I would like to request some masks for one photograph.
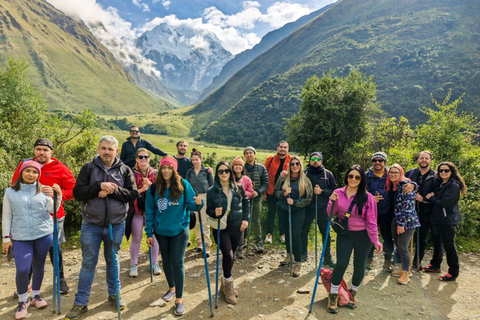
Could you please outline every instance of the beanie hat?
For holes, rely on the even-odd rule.
[[[46,146],[53,150],[53,145],[50,139],[44,138],[39,138],[41,139],[37,139],[34,144],[34,149],[37,146]]]
[[[25,160],[27,161],[23,161],[20,167],[20,177],[22,173],[26,168],[32,167],[38,170],[40,176],[41,172],[41,164],[35,161],[31,160]]]
[[[386,164],[387,160],[387,156],[386,153],[379,151],[381,152],[376,152],[372,157],[372,162],[375,159],[383,159],[385,162]]]
[[[313,158],[311,157],[316,156],[322,159],[323,161],[323,156],[322,152],[318,151],[311,153],[309,157],[309,158]]]
[[[244,163],[243,159],[239,156],[235,158],[234,158],[231,163],[232,168],[236,165],[242,165],[242,167],[244,167]]]
[[[178,169],[178,163],[176,159],[172,157],[167,157],[169,156],[162,158],[159,165],[159,169],[161,169],[162,165],[165,165],[173,167],[173,168],[176,172]]]
[[[256,151],[254,147],[252,146],[247,146],[245,149],[244,147],[243,154],[245,154],[245,152],[251,150],[249,151],[253,151],[256,155]]]

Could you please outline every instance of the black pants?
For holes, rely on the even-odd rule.
[[[292,209],[292,253],[296,262],[301,262],[302,254],[302,247],[301,234],[302,228],[304,224],[305,218],[305,208],[299,209]],[[287,232],[285,233],[286,239],[285,246],[286,244],[287,253],[291,253],[290,250],[289,220],[289,215],[288,210],[285,210],[278,208],[279,224]]]
[[[386,214],[384,215],[379,215],[377,220],[377,224],[381,234],[383,240],[383,244],[384,256],[385,260],[388,261],[392,260],[392,256],[394,249],[394,244],[393,237],[391,229],[392,220],[394,215]],[[373,245],[369,253],[368,258],[373,258],[374,250]]]
[[[278,200],[274,195],[267,195],[267,206],[268,210],[267,217],[265,222],[265,226],[266,234],[273,234],[275,223],[275,217],[277,213],[277,206],[276,204]],[[279,224],[279,229],[280,235],[284,235],[288,229],[283,228],[285,227],[280,223]]]
[[[417,247],[416,248],[415,255],[413,259],[413,265],[417,267],[417,254],[419,254],[419,259],[420,265],[425,253],[426,248],[428,243],[428,236],[431,228],[430,215],[431,214],[419,214],[419,219],[421,226],[417,229],[419,229],[419,234],[418,239],[417,237],[419,243]]]
[[[59,261],[59,273],[60,279],[61,279],[65,278],[64,274],[63,261],[63,254],[61,249],[59,245],[58,249]],[[54,261],[53,260],[54,256],[53,247],[50,247],[49,250],[50,262],[51,260],[52,265],[54,265]]]
[[[308,253],[308,236],[312,222],[315,220],[315,207],[306,207],[305,220],[301,230],[302,252],[302,257],[304,260],[307,259]],[[318,208],[317,217],[317,225],[319,229],[322,236],[322,246],[326,238],[327,233],[327,229],[329,218],[327,214],[326,208]],[[329,232],[326,246],[322,249],[325,250],[324,258],[328,260],[329,258],[331,261],[331,237]]]
[[[222,263],[223,273],[225,278],[230,278],[232,275],[232,270],[234,262],[234,253],[239,245],[242,234],[240,231],[241,224],[228,225],[228,223],[226,229],[220,231],[220,248],[222,255]],[[217,242],[218,230],[213,229],[213,233],[216,244]]]
[[[432,223],[432,235],[434,246],[434,251],[432,260],[430,262],[431,265],[437,268],[440,268],[443,258],[444,249],[446,254],[448,267],[449,267],[448,272],[451,275],[456,278],[459,274],[459,260],[458,255],[455,244],[456,229],[456,225],[447,225]]]
[[[365,229],[361,231],[350,231],[345,235],[338,234],[336,243],[337,247],[336,250],[337,264],[333,271],[331,281],[332,285],[340,285],[342,279],[349,264],[352,251],[354,255],[353,260],[353,271],[352,284],[355,286],[359,286],[363,279],[368,255],[373,245]]]

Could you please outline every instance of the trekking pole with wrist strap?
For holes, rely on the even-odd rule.
[[[59,252],[58,229],[57,204],[57,200],[58,194],[53,190],[53,200],[54,204],[53,221],[54,219],[53,228],[53,267],[54,271],[53,280],[53,286],[52,309],[52,313],[61,314],[61,308],[60,285],[59,258]]]
[[[111,248],[112,254],[113,265],[115,281],[116,303],[117,304],[118,318],[119,320],[123,319],[121,317],[120,296],[119,281],[117,265],[117,256],[115,253],[114,243],[113,238],[113,231],[109,201],[109,197],[108,194],[105,198],[106,202],[106,211],[108,221],[109,235],[109,240]]]

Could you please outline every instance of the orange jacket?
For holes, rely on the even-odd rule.
[[[275,178],[276,173],[280,164],[280,160],[277,154],[273,156],[268,157],[265,163],[265,166],[268,172],[269,180],[269,185],[267,190],[267,194],[269,195],[273,195],[275,184],[276,183]],[[287,153],[283,167],[283,170],[287,170],[290,160],[291,156]]]

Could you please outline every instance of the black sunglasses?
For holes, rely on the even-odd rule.
[[[290,166],[294,167],[292,166],[300,166],[301,165],[300,162],[291,162],[290,165]]]
[[[373,158],[372,163],[380,162],[381,163],[385,161],[382,159],[374,159]]]
[[[358,181],[360,181],[362,179],[361,176],[357,175],[349,174],[348,177],[348,179],[354,179]]]
[[[439,169],[438,172],[441,173],[448,173],[452,170],[448,169]]]
[[[130,130],[130,133],[138,133],[141,131],[137,130]]]
[[[143,156],[142,155],[138,156],[138,159],[142,160],[143,159],[148,159],[149,158],[148,154],[147,156]]]
[[[225,173],[229,174],[230,172],[230,170],[228,169],[221,169],[217,170],[218,175],[219,174],[223,174]]]

